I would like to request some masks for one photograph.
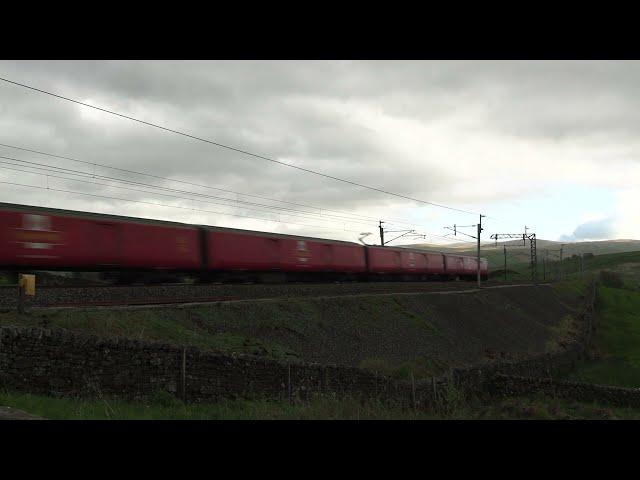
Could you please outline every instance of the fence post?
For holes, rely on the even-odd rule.
[[[187,400],[186,387],[186,347],[183,347],[182,353],[181,372],[181,387],[182,399],[185,404]]]
[[[415,381],[413,372],[411,372],[411,383],[412,389],[411,393],[412,407],[414,410],[416,407],[416,398]]]

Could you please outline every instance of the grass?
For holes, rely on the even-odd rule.
[[[283,401],[251,400],[226,400],[212,404],[186,405],[166,392],[158,392],[149,402],[128,402],[113,398],[86,400],[71,398],[59,398],[15,392],[0,391],[0,405],[14,408],[42,418],[53,420],[418,420],[451,419],[474,420],[535,420],[608,419],[640,419],[640,410],[629,408],[613,408],[593,403],[575,402],[538,396],[515,398],[506,398],[486,403],[477,400],[465,403],[453,394],[447,394],[437,411],[423,411],[385,405],[379,402],[364,402],[354,399],[317,398],[307,402],[290,403]]]
[[[47,419],[58,420],[227,420],[353,420],[386,419],[409,420],[434,418],[433,414],[395,407],[386,406],[378,402],[363,403],[354,399],[337,400],[330,398],[318,398],[306,403],[292,403],[281,401],[253,400],[227,400],[212,404],[186,405],[168,394],[159,392],[148,403],[132,403],[117,399],[108,399],[86,400],[67,398],[56,398],[44,396],[11,392],[0,393],[0,405],[9,406]]]
[[[599,285],[597,289],[596,300],[596,310],[597,314],[596,329],[593,339],[593,345],[597,356],[596,360],[582,362],[576,370],[567,375],[569,379],[607,385],[613,385],[636,388],[640,387],[640,292],[627,289],[615,288]]]
[[[584,272],[600,272],[604,270],[612,270],[621,276],[624,288],[636,289],[640,288],[640,252],[626,252],[622,253],[617,253],[598,255],[592,257],[584,258]],[[566,279],[577,279],[581,277],[580,264],[580,257],[571,257],[563,260],[563,274]],[[558,263],[554,262],[550,267],[555,272],[558,267]]]
[[[410,380],[411,376],[416,380],[429,378],[440,375],[447,371],[449,366],[435,359],[423,357],[400,363],[395,362],[385,357],[371,357],[362,360],[358,366],[363,369],[400,380]]]
[[[11,310],[0,313],[0,325],[14,325],[44,327],[56,327],[108,338],[125,338],[194,346],[206,351],[220,351],[230,353],[241,353],[265,355],[282,360],[299,358],[297,353],[275,342],[271,342],[236,333],[216,331],[216,324],[204,318],[201,309],[140,309],[129,311],[66,310],[62,309],[44,312],[32,312],[22,316]]]
[[[581,324],[571,315],[565,315],[556,326],[550,327],[554,334],[546,343],[546,350],[551,351],[558,350],[561,346],[577,336],[580,331]]]
[[[576,402],[539,396],[530,396],[532,397],[507,398],[496,401],[490,404],[477,407],[471,412],[467,411],[466,415],[470,415],[475,419],[508,420],[519,419],[542,420],[616,420],[620,419],[635,420],[640,419],[640,409],[611,407],[600,405],[596,403]]]
[[[640,251],[600,254],[583,258],[583,272],[597,272],[607,269],[612,269],[622,274],[626,285],[633,288],[640,288]],[[524,249],[507,251],[507,281],[530,280],[531,271],[529,261],[529,251]],[[504,281],[503,271],[504,267],[502,252],[488,250],[481,255],[489,260],[490,272],[491,281],[500,282]],[[543,271],[546,270],[545,279],[558,281],[560,273],[560,261],[552,260],[543,265],[544,251],[538,248],[538,279],[543,281]],[[582,277],[580,256],[564,257],[562,264],[563,280],[576,280]]]

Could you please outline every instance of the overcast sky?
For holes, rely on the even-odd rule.
[[[161,125],[285,162],[409,196],[487,215],[483,239],[496,232],[522,232],[526,224],[542,239],[561,240],[640,238],[640,191],[640,62],[527,61],[235,61],[91,61],[0,62],[0,76]],[[413,228],[426,234],[446,235],[445,225],[474,225],[478,217],[401,199],[323,178],[167,132],[0,81],[0,143],[189,182],[212,188],[175,183],[0,146],[0,155],[35,164],[0,158],[0,181],[45,187],[49,190],[0,183],[0,201],[333,238],[357,241],[359,232],[372,232],[369,242],[377,241],[377,219],[411,222],[389,225],[389,229]],[[16,171],[44,164],[70,169],[46,176]],[[160,191],[98,177],[109,177],[174,189]],[[83,182],[64,179],[77,170],[93,175]],[[437,236],[426,237],[431,244],[444,241]]]

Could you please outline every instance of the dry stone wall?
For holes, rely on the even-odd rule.
[[[105,339],[69,332],[65,330],[15,327],[2,327],[0,331],[0,384],[20,391],[65,396],[118,396],[133,400],[149,398],[158,390],[164,390],[190,402],[209,402],[224,398],[269,398],[280,399],[307,398],[313,395],[347,396],[373,398],[399,403],[426,403],[431,396],[431,384],[418,385],[407,382],[396,382],[387,377],[356,368],[314,364],[283,364],[273,360],[249,356],[232,356],[202,352],[195,348],[183,348],[171,345],[130,340]]]
[[[613,386],[597,385],[588,383],[564,381],[560,381],[548,378],[538,378],[503,375],[497,374],[491,382],[491,393],[495,396],[519,396],[540,393],[549,397],[600,403],[614,406],[640,408],[640,389],[626,388]]]

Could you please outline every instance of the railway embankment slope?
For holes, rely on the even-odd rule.
[[[440,374],[449,368],[505,359],[516,359],[559,348],[579,330],[578,313],[583,302],[584,287],[579,283],[556,286],[523,286],[444,295],[423,293],[332,297],[305,297],[252,300],[158,308],[91,308],[32,310],[26,315],[19,315],[12,309],[0,310],[0,324],[60,328],[107,338],[126,338],[193,346],[208,351],[255,355],[293,362],[297,361],[362,367],[399,378],[412,374],[417,378]]]

